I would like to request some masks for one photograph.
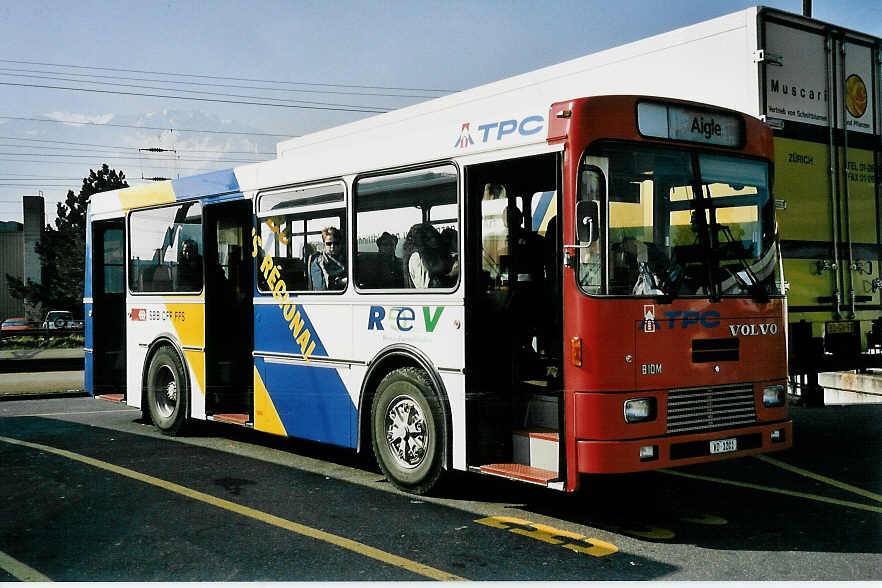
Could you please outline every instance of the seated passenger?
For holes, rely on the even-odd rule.
[[[449,227],[440,232],[442,239],[447,248],[450,262],[450,269],[444,277],[445,285],[450,287],[455,286],[458,280],[460,271],[460,266],[458,250],[458,234],[455,228]]]
[[[411,227],[405,239],[404,250],[404,262],[406,266],[405,277],[411,287],[423,289],[427,288],[444,287],[443,276],[449,272],[451,264],[448,251],[442,240],[439,231],[430,223],[421,223]]]
[[[321,291],[328,290],[344,290],[348,282],[347,273],[344,259],[342,237],[340,230],[334,227],[327,227],[321,231],[324,248],[323,252],[314,256],[311,263],[310,271],[313,289]]]
[[[378,274],[376,278],[378,286],[382,288],[401,288],[404,284],[402,261],[395,255],[395,251],[398,241],[398,237],[384,231],[376,241],[378,249],[378,259],[377,270]]]
[[[201,290],[203,285],[202,280],[203,265],[198,245],[193,239],[185,239],[181,245],[178,257],[177,275],[179,291],[197,292]]]

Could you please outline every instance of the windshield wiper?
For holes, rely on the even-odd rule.
[[[759,282],[758,278],[737,248],[733,248],[736,259],[747,277],[747,280],[740,276],[738,272],[729,271],[735,281],[745,290],[750,293],[753,300],[760,303],[764,303],[769,301],[769,295]],[[722,233],[730,243],[737,243],[729,226],[718,223],[713,223],[713,229],[715,233]]]

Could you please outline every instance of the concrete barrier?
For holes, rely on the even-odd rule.
[[[818,374],[818,384],[824,388],[824,405],[860,404],[873,404],[882,403],[882,370],[870,370],[869,373],[843,372],[827,372]]]

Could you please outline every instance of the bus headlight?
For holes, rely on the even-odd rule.
[[[625,400],[624,405],[624,418],[626,423],[634,423],[647,421],[655,419],[656,414],[656,402],[655,398],[649,397]]]
[[[783,406],[785,401],[785,386],[781,384],[775,384],[777,385],[766,386],[763,391],[763,403],[766,408]]]

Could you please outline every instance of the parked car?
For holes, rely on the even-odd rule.
[[[71,312],[69,311],[49,311],[43,321],[42,328],[47,329],[69,329],[76,328],[76,323]]]
[[[0,332],[5,334],[20,331],[30,331],[39,328],[39,324],[22,317],[17,317],[15,318],[11,318],[4,320],[0,326]]]

